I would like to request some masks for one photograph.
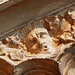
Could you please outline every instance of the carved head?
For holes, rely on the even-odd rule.
[[[44,51],[51,50],[52,48],[52,40],[50,36],[49,35],[48,31],[44,28],[37,28],[33,30],[27,35],[26,40],[26,44],[27,50],[28,52],[37,54]]]

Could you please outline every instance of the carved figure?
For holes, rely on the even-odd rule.
[[[55,52],[55,48],[53,48],[52,43],[53,43],[52,39],[49,34],[47,30],[44,28],[37,28],[33,30],[32,30],[27,36],[25,40],[26,40],[26,43],[27,51],[33,54],[33,53],[37,54],[41,52],[49,52],[51,54]]]
[[[32,59],[31,61],[32,61],[32,63],[31,62],[29,63],[31,65],[33,63],[33,58],[36,59],[37,61],[36,62],[37,64],[38,65],[38,63],[37,62],[38,60],[37,60],[39,58],[40,60],[39,60],[39,64],[41,61],[40,60],[41,60],[41,57],[43,59],[43,58],[45,59],[48,58],[48,59],[55,60],[59,63],[59,68],[60,68],[60,71],[62,75],[72,74],[72,75],[75,74],[74,72],[75,71],[75,66],[74,66],[75,65],[75,60],[74,59],[75,59],[75,50],[74,49],[75,48],[75,12],[74,11],[68,11],[68,12],[66,12],[66,14],[64,15],[64,17],[61,16],[61,15],[57,15],[52,17],[47,17],[35,22],[35,23],[30,24],[23,27],[23,28],[20,29],[20,30],[18,30],[14,34],[4,39],[4,40],[0,41],[0,58],[3,59],[2,61],[4,60],[5,61],[6,60],[9,63],[11,64],[11,62],[10,61],[12,61],[13,63],[12,63],[14,65],[15,64],[15,67],[17,65],[19,66],[19,68],[17,67],[16,70],[14,71],[14,75],[16,75],[18,73],[19,74],[19,73],[21,74],[24,73],[25,75],[26,73],[24,73],[24,72],[28,71],[28,69],[31,70],[32,69],[32,66],[27,65],[28,63],[27,64],[25,63],[27,61],[29,62],[28,60],[30,59]],[[31,71],[29,72],[29,74],[32,74],[35,75],[36,74],[36,71],[38,72],[37,70],[35,71],[35,72],[32,71],[32,73],[30,73]],[[28,69],[23,69],[21,70],[21,66],[20,65],[22,65],[22,68],[25,68],[25,66],[27,66],[28,67]],[[40,75],[44,74],[43,72],[39,72]],[[36,63],[35,66],[33,66],[34,68],[38,68],[38,66],[36,67]],[[51,68],[48,68],[51,69],[50,72],[52,72],[52,71],[54,68],[52,69]],[[22,62],[24,62],[24,64],[26,64],[26,65],[22,65]],[[27,28],[27,32],[25,32]],[[50,67],[51,67],[51,63],[50,63]],[[46,67],[42,64],[44,66],[43,68]],[[74,68],[71,67],[74,66]],[[73,74],[72,74],[72,71],[73,71]],[[19,64],[20,62],[21,64]],[[61,64],[63,64],[62,66]],[[42,22],[40,23],[40,22]],[[41,26],[41,25],[43,25]],[[29,32],[27,33],[27,32]],[[65,65],[65,64],[67,64]],[[42,66],[41,67],[42,68]],[[57,74],[58,75],[58,73]],[[30,27],[29,26],[30,26]],[[27,35],[27,36],[26,36]],[[74,44],[74,45],[73,44]],[[67,48],[67,49],[66,49]],[[34,60],[35,61],[35,60]],[[49,61],[50,61],[50,60]],[[52,63],[53,64],[53,63]],[[18,64],[19,64],[19,65]],[[33,64],[34,65],[34,64]],[[57,70],[56,70],[57,71]],[[53,75],[53,74],[52,75]],[[55,74],[54,75],[55,75]]]

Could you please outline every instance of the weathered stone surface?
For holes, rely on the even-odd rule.
[[[2,10],[0,11],[0,28],[2,28],[0,29],[0,40],[8,36],[9,33],[12,33],[16,29],[19,28],[20,26],[24,26],[25,24],[27,25],[29,22],[35,21],[37,19],[42,17],[45,17],[47,13],[47,15],[51,15],[51,14],[62,10],[65,11],[64,8],[67,8],[67,9],[72,8],[70,7],[71,6],[75,4],[75,0],[69,0],[68,2],[67,0],[57,0],[55,1],[55,0],[32,0],[31,2],[30,0],[24,0],[20,2],[7,8],[8,9]],[[5,3],[6,5],[5,7],[9,6],[11,3],[14,3],[12,1],[16,1],[16,0],[9,0],[8,2]],[[0,5],[0,9],[4,8],[2,6],[3,6],[3,4],[2,5]],[[10,4],[6,4],[9,3],[11,1],[11,3]],[[17,0],[18,2],[19,0]],[[28,1],[30,2],[28,3]],[[74,8],[74,7],[73,7]],[[62,14],[63,14],[63,13]],[[60,16],[59,17],[60,17]]]
[[[39,75],[37,74],[42,75],[60,75],[58,68],[58,67],[57,63],[51,60],[45,59],[31,59],[33,60],[29,60],[22,63],[15,67],[14,73],[16,73],[13,75],[28,75],[30,74],[35,75]],[[24,69],[23,70],[23,68],[24,68]]]
[[[49,6],[54,3],[54,5],[59,2],[52,2],[49,0],[47,1],[50,1],[44,4],[43,4],[41,0],[41,9],[39,5],[37,8],[37,11],[35,8],[37,7],[31,6],[33,7],[28,6],[29,5],[25,5],[24,1],[21,2],[16,5],[12,6],[7,9],[0,12],[2,14],[0,14],[1,16],[0,25],[2,25],[0,30],[2,35],[0,35],[2,39],[0,42],[0,61],[3,63],[0,63],[1,67],[0,68],[0,75],[2,74],[6,75],[10,74],[19,75],[33,74],[34,75],[39,72],[39,75],[48,74],[56,75],[60,75],[58,68],[58,65],[59,64],[60,69],[61,74],[65,75],[68,74],[75,74],[74,72],[75,70],[73,66],[75,65],[75,60],[73,60],[75,57],[74,58],[75,53],[74,49],[71,50],[72,45],[75,44],[75,12],[74,10],[70,10],[65,13],[64,12],[65,10],[59,14],[58,13],[58,12],[52,16],[50,12],[50,15],[47,14],[47,12],[50,11],[52,12],[52,9],[54,13],[55,7],[56,6],[49,7]],[[31,20],[29,19],[33,17],[36,18],[36,17],[33,16],[39,16],[45,13],[46,13],[46,15],[41,16],[40,18],[33,22],[31,22],[26,25],[25,24],[24,22],[29,22],[28,19]],[[13,34],[7,37],[7,36],[4,35],[7,34],[15,29],[15,26],[19,25],[23,24],[21,23],[24,23],[24,26],[21,27],[15,31],[14,32]],[[67,4],[63,5],[65,1],[66,2],[68,2],[64,0],[63,1],[59,1],[62,6],[67,6],[65,5]],[[56,5],[57,8],[59,8],[59,5]],[[65,67],[65,65],[67,61],[67,65]],[[38,3],[34,4],[37,6]],[[25,6],[27,6],[26,9],[25,8],[24,10]],[[64,60],[61,63],[60,61]],[[56,62],[60,62],[57,64],[56,63]],[[5,68],[2,67],[5,65]],[[43,7],[46,6],[46,8]],[[72,9],[74,7],[73,5]],[[29,14],[33,13],[32,14],[32,15]],[[66,60],[70,59],[69,60],[69,61]],[[62,65],[60,65],[60,64],[64,64]],[[9,13],[8,15],[6,14]],[[67,50],[65,49],[68,48]],[[61,7],[63,8],[65,7]],[[8,20],[7,18],[8,16]],[[71,62],[71,66],[70,64]],[[69,69],[68,67],[69,65]],[[47,17],[44,17],[45,16]],[[13,27],[13,30],[12,29]],[[4,36],[6,37],[3,37]]]
[[[56,61],[55,64],[58,60],[61,74],[65,75],[70,73],[71,74],[75,74],[73,73],[72,73],[72,69],[74,72],[75,68],[74,70],[75,66],[74,68],[72,68],[73,64],[74,66],[75,60],[73,60],[75,57],[74,58],[75,53],[74,48],[72,46],[74,43],[75,45],[75,36],[74,38],[75,31],[75,27],[74,29],[75,22],[74,24],[75,20],[74,21],[75,17],[74,13],[75,11],[73,11],[75,10],[66,12],[70,17],[69,19],[68,17],[68,21],[65,14],[65,12],[63,16],[59,15],[57,15],[45,17],[35,21],[36,22],[30,23],[29,24],[24,26],[17,30],[10,36],[6,38],[1,41],[0,42],[0,57],[3,61],[4,60],[10,64],[10,66],[14,68],[15,69],[11,71],[14,71],[14,75],[18,75],[19,74],[21,75],[26,73],[31,74],[30,73],[35,75],[35,72],[33,71],[27,72],[25,72],[25,68],[24,70],[23,68],[25,67],[25,62],[29,60],[31,60],[30,62],[31,62],[34,64],[35,60],[32,62],[32,58],[33,59],[36,59],[36,64],[37,62],[42,63],[37,59],[40,59],[42,61],[44,59],[54,60]],[[42,71],[42,69],[38,70],[34,70],[37,72],[40,71],[39,74],[44,74],[42,73],[48,74],[48,73],[50,74],[49,72]],[[58,68],[56,67],[57,68],[54,72],[56,72],[57,70],[57,73],[57,75],[60,75],[58,71]],[[53,67],[51,70],[50,66],[48,69],[51,71],[54,70],[53,69]],[[32,66],[30,67],[29,68],[27,64],[28,70],[32,68]],[[72,22],[69,22],[71,18]],[[65,65],[67,61],[67,66],[65,66]],[[69,65],[71,62],[71,66],[69,66]],[[52,75],[52,73],[54,74],[53,75],[55,74],[53,72],[51,72]],[[70,49],[71,46],[73,49]],[[47,62],[44,60],[46,62],[43,62],[43,63]],[[45,67],[44,65],[43,69]],[[65,53],[66,50],[66,55]],[[52,60],[51,63],[53,62]],[[44,64],[40,65],[41,66]],[[59,64],[64,64],[62,65]],[[53,32],[54,30],[54,34]],[[67,47],[67,51],[66,49]],[[32,64],[28,64],[30,65]],[[39,65],[38,63],[37,65]],[[34,66],[36,65],[34,65],[32,65]],[[68,65],[69,67],[68,69]],[[37,67],[33,67],[35,68]],[[26,70],[26,71],[27,71],[27,68]]]
[[[14,67],[9,63],[7,62],[9,61],[5,61],[5,60],[0,58],[0,75],[10,75],[11,74],[12,75],[13,73]]]
[[[9,0],[0,0],[0,4],[2,4],[8,1]]]
[[[74,75],[75,73],[75,46],[74,44],[71,48],[67,49],[65,49],[65,52],[61,52],[63,53],[59,55],[59,60],[58,58],[59,63],[59,67],[60,69],[61,75]]]
[[[11,6],[12,5],[13,5],[23,0],[0,0],[0,11],[5,9]]]

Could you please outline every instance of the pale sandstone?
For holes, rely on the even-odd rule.
[[[42,59],[40,58],[47,59],[51,59],[57,61],[58,61],[59,58],[62,53],[64,53],[66,48],[70,49],[69,48],[73,45],[71,44],[75,44],[75,40],[74,36],[75,30],[74,28],[72,30],[72,26],[73,28],[75,24],[75,23],[69,22],[69,19],[72,19],[73,22],[75,22],[75,16],[74,18],[75,14],[74,16],[75,11],[70,12],[66,13],[71,17],[68,19],[64,17],[64,19],[61,15],[59,18],[59,14],[57,17],[57,15],[53,17],[45,18],[39,20],[34,22],[35,23],[28,24],[30,25],[25,26],[22,28],[18,30],[12,35],[6,38],[0,42],[0,58],[5,60],[14,66],[15,66],[21,63],[30,59],[35,59],[39,58]]]

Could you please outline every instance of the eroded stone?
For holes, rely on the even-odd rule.
[[[75,17],[75,11],[69,11],[65,13],[64,16],[59,15],[43,18],[39,20],[34,22],[34,23],[29,24],[23,27],[18,30],[12,35],[8,37],[1,41],[0,42],[0,58],[1,58],[8,61],[10,63],[11,60],[13,63],[11,64],[15,63],[15,65],[17,65],[22,62],[31,59],[43,58],[46,59],[46,58],[58,61],[59,57],[64,53],[66,48],[69,48],[73,45],[71,44],[75,44],[75,19],[74,21]],[[3,58],[7,58],[10,60],[5,59]]]

